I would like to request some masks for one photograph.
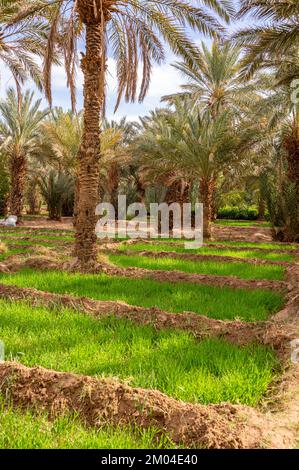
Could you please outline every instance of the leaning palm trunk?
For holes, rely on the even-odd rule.
[[[10,192],[9,201],[10,213],[20,218],[22,213],[23,207],[23,200],[25,188],[26,168],[26,158],[22,155],[18,155],[11,157],[10,162],[11,184],[11,188]]]
[[[81,65],[84,76],[84,107],[83,130],[82,141],[77,155],[78,163],[76,207],[76,221],[75,225],[76,231],[75,252],[77,259],[77,267],[86,270],[90,270],[96,267],[97,249],[96,243],[97,239],[95,232],[96,220],[95,210],[98,203],[99,175],[100,143],[100,116],[103,100],[103,94],[99,91],[103,89],[101,81],[102,74],[100,72],[103,66],[102,59],[102,40],[103,36],[101,22],[91,23],[84,17],[84,4],[89,2],[80,1],[77,6],[80,12],[82,7],[82,18],[86,25],[86,55],[82,58]]]
[[[203,205],[203,238],[211,238],[211,225],[213,209],[212,210],[213,204],[213,199],[215,188],[215,182],[214,177],[206,180],[202,179],[200,183],[200,199]]]

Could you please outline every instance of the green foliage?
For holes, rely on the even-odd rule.
[[[60,220],[64,210],[69,210],[70,211],[73,206],[74,196],[74,180],[72,176],[61,173],[54,172],[56,170],[51,170],[49,174],[40,177],[39,182],[41,193],[47,204],[50,219],[56,220]]]
[[[277,240],[292,242],[296,241],[299,242],[299,201],[296,184],[286,180],[278,184],[274,177],[269,177],[268,179],[266,196],[269,213],[274,235]]]
[[[226,206],[219,209],[217,216],[220,219],[242,220],[257,220],[258,218],[258,211],[256,207],[252,206],[247,208],[232,206]]]

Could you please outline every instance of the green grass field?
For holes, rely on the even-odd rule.
[[[290,244],[274,242],[248,242],[244,241],[222,240],[206,240],[203,246],[208,246],[212,244],[217,244],[229,247],[242,247],[254,249],[257,248],[267,250],[285,250],[290,251],[298,249],[298,244]],[[188,239],[178,238],[161,238],[157,239],[150,240],[154,243],[159,242],[157,243],[166,242],[185,243]]]
[[[55,236],[52,234],[39,234],[24,232],[16,232],[12,233],[1,233],[1,239],[5,241],[20,237],[20,238],[25,237],[33,238],[32,239],[33,241],[38,240],[43,240],[60,241],[58,240],[67,241],[72,241],[75,239],[71,236],[61,235],[59,234]]]
[[[270,227],[270,223],[265,221],[261,222],[259,222],[255,220],[242,220],[222,219],[217,219],[214,223],[217,225],[223,226],[242,227]]]
[[[134,267],[157,270],[175,270],[193,274],[217,275],[222,276],[235,276],[242,279],[261,280],[261,279],[274,280],[284,280],[284,267],[277,265],[263,265],[243,263],[231,263],[216,261],[195,261],[179,259],[165,258],[160,259],[137,255],[136,256],[128,255],[119,255],[111,254],[108,259],[114,264],[125,268],[130,267]]]
[[[257,404],[273,379],[277,366],[277,361],[273,353],[268,349],[259,345],[237,346],[220,339],[206,339],[200,342],[190,334],[181,331],[169,330],[158,331],[149,326],[138,326],[128,321],[112,318],[97,319],[62,308],[53,312],[45,308],[33,308],[23,303],[12,303],[1,300],[0,339],[5,342],[6,360],[15,360],[29,366],[40,365],[50,369],[100,376],[109,376],[128,381],[131,385],[160,390],[175,398],[193,402],[208,403],[218,403],[226,400],[234,403]]]
[[[160,448],[176,448],[166,436],[160,436],[155,429],[148,429],[121,427],[104,426],[98,429],[84,427],[78,417],[69,415],[62,415],[50,421],[45,414],[34,415],[28,411],[23,411],[19,410],[0,402],[0,449],[54,449],[58,448],[67,449],[109,449],[113,448],[120,449],[135,449],[139,448],[143,449]]]
[[[176,283],[160,282],[148,279],[137,280],[123,277],[109,276],[103,274],[99,275],[84,275],[53,271],[42,272],[27,269],[20,272],[9,274],[0,274],[0,283],[11,284],[23,287],[31,287],[45,291],[54,292],[62,294],[66,293],[78,296],[86,296],[94,299],[105,300],[121,300],[133,305],[137,305],[145,307],[156,307],[176,313],[184,311],[191,311],[218,319],[232,319],[239,318],[245,321],[265,320],[273,313],[277,311],[282,307],[284,299],[282,294],[274,291],[259,289],[253,290],[235,289],[224,287],[220,288],[212,286],[187,283]]]
[[[186,249],[183,247],[177,246],[170,243],[149,244],[145,243],[137,243],[139,244],[125,245],[119,245],[119,250],[122,251],[128,250],[133,251],[150,251],[155,252],[164,251],[180,253],[187,253],[203,255],[229,256],[231,257],[249,259],[257,259],[277,261],[283,261],[292,262],[295,256],[290,253],[281,253],[265,252],[249,249],[245,251],[239,250],[233,250],[228,248],[220,249],[206,246],[193,250]]]
[[[25,250],[20,247],[21,248],[17,248],[8,250],[4,253],[0,253],[0,261],[3,261],[10,256],[13,255],[24,253],[27,251]]]

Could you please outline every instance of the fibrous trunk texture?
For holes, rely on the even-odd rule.
[[[95,233],[96,219],[95,211],[96,207],[99,202],[99,171],[100,149],[100,116],[103,100],[103,95],[100,91],[103,89],[101,81],[103,76],[101,72],[103,65],[102,54],[103,50],[102,41],[103,35],[102,31],[101,16],[99,12],[98,21],[91,21],[87,14],[90,11],[87,7],[87,13],[84,10],[85,4],[91,3],[82,1],[78,3],[79,14],[88,16],[81,18],[86,25],[86,54],[82,57],[81,65],[84,76],[84,124],[82,140],[77,156],[78,162],[77,188],[76,203],[76,230],[75,253],[77,260],[78,267],[84,270],[90,270],[95,266],[97,254],[96,243],[97,238]]]
[[[260,196],[259,200],[258,209],[258,220],[264,220],[265,218],[265,202],[264,198]]]
[[[285,148],[287,152],[288,172],[288,176],[291,182],[293,182],[296,186],[297,193],[299,196],[299,136],[296,134],[291,137],[285,141]]]
[[[30,215],[38,215],[40,211],[40,200],[36,181],[31,181],[28,187],[27,194],[27,198],[28,208],[27,213]]]
[[[25,188],[26,168],[26,160],[25,156],[21,155],[13,155],[10,160],[11,186],[10,194],[9,199],[10,213],[17,216],[19,218],[21,217],[23,206],[23,200]]]
[[[214,177],[206,180],[201,180],[200,185],[200,200],[203,205],[203,234],[204,238],[211,238],[211,224],[212,216],[213,196],[215,188],[215,182]]]
[[[165,198],[165,202],[170,205],[173,203],[178,203],[181,208],[181,223],[183,228],[184,203],[190,203],[189,191],[190,193],[190,186],[183,181],[177,181],[171,184],[168,188],[167,193]],[[169,229],[172,230],[173,228],[173,214],[174,213],[170,212],[169,219]]]

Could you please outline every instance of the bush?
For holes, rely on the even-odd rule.
[[[258,210],[255,206],[251,206],[246,208],[242,208],[233,206],[226,206],[218,210],[217,218],[222,219],[243,220],[257,220],[258,218]]]
[[[61,173],[57,173],[51,169],[50,173],[40,178],[39,183],[41,193],[46,203],[49,214],[49,218],[52,220],[60,220],[62,215],[69,211],[70,213],[73,206],[74,196],[74,180],[71,176]]]

